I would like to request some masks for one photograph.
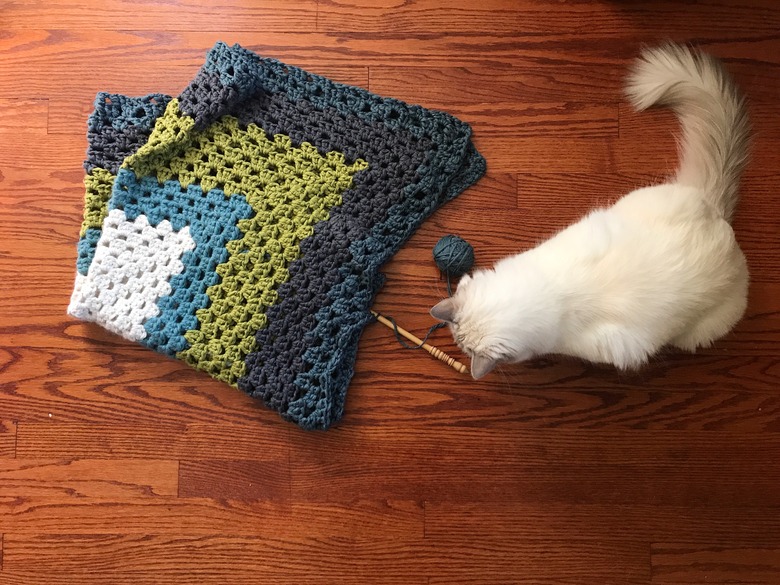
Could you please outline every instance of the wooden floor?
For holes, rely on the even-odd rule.
[[[207,584],[439,585],[778,584],[780,580],[780,6],[775,0],[650,1],[470,0],[0,0],[0,585],[203,583]],[[622,77],[641,44],[668,38],[694,42],[724,59],[749,97],[757,138],[735,226],[753,273],[748,314],[733,334],[697,356],[666,354],[632,377],[557,357],[509,368],[476,383],[419,352],[404,351],[380,324],[366,329],[342,424],[326,433],[304,433],[224,384],[64,315],[72,284],[81,210],[85,123],[96,90],[141,94],[160,91],[176,95],[195,74],[209,46],[221,39],[385,95],[449,111],[469,122],[490,169],[483,181],[434,215],[386,268],[388,280],[375,305],[417,333],[432,324],[426,310],[446,293],[429,254],[438,237],[454,231],[474,243],[480,266],[536,243],[592,208],[673,170],[675,120],[667,112],[633,114],[621,99]],[[434,342],[457,353],[446,331],[439,331]]]

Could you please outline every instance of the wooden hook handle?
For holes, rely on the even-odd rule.
[[[381,323],[394,331],[397,330],[400,335],[415,344],[420,346],[435,358],[445,363],[457,371],[463,374],[469,373],[468,367],[432,345],[425,343],[413,334],[394,324],[389,320],[375,311],[371,310],[372,315]]]

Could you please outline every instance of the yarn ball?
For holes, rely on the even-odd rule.
[[[443,237],[438,241],[433,250],[433,257],[436,264],[441,271],[449,275],[459,277],[470,271],[474,263],[474,251],[471,245],[461,237],[449,234]]]

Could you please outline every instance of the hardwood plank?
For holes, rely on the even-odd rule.
[[[528,104],[561,101],[600,103],[605,104],[619,102],[627,112],[632,111],[623,100],[623,88],[629,64],[639,51],[632,49],[620,63],[584,62],[580,59],[567,59],[564,51],[555,58],[543,56],[538,58],[529,55],[527,59],[510,65],[493,64],[481,67],[465,65],[459,67],[412,65],[371,65],[370,70],[370,90],[385,95],[393,95],[412,103],[435,104],[442,109],[449,109],[456,105],[501,102],[515,102]],[[780,90],[780,68],[772,64],[725,58],[726,67],[734,76],[741,89],[752,101],[759,100],[770,104],[767,108],[753,109],[755,117],[762,109],[771,110],[771,102]],[[643,129],[652,128],[650,113],[632,114]],[[774,124],[774,120],[761,119],[762,123]]]
[[[33,147],[25,145],[18,149],[28,153],[12,152],[11,144],[0,148],[0,163],[3,173],[0,183],[3,188],[0,192],[0,231],[5,237],[2,244],[9,255],[11,249],[15,255],[21,238],[30,241],[42,240],[51,248],[52,244],[63,246],[62,255],[77,242],[84,200],[83,171],[79,170],[80,164],[75,157],[71,161],[73,168],[24,170],[25,158],[29,156],[31,161]],[[42,146],[41,152],[45,157],[47,146],[51,146],[51,159],[57,158],[57,144],[51,145],[49,136],[40,136],[37,142]],[[15,218],[44,222],[45,229],[25,230]],[[21,139],[33,141],[31,135],[23,135]],[[74,148],[74,141],[67,148]]]
[[[477,66],[449,67],[445,66],[427,67],[418,64],[413,66],[375,65],[369,68],[369,86],[372,91],[385,95],[395,95],[406,101],[425,104],[436,104],[445,109],[461,104],[472,104],[514,101],[529,104],[540,102],[566,101],[615,102],[620,99],[625,69],[623,65],[569,61],[560,56],[556,59],[530,59],[526,62],[504,66],[481,67]]]
[[[407,501],[353,499],[347,504],[332,502],[295,502],[279,500],[246,501],[164,497],[148,498],[126,497],[113,499],[97,498],[28,497],[0,498],[0,512],[6,533],[25,534],[57,533],[67,526],[68,534],[138,534],[156,534],[202,536],[224,534],[274,540],[280,537],[323,539],[353,539],[365,541],[395,539],[422,539],[424,528],[424,512],[421,503]]]
[[[10,458],[15,457],[16,449],[16,437],[17,427],[15,421],[5,420],[0,420],[0,458]]]
[[[223,585],[227,582],[231,585],[299,585],[301,581],[299,576],[288,577],[274,573],[267,575],[261,570],[252,571],[240,568],[211,570],[206,568],[188,571],[185,575],[162,573],[158,570],[131,573],[112,571],[108,573],[93,572],[89,573],[78,572],[76,578],[70,573],[59,573],[55,575],[45,572],[18,571],[12,572],[0,572],[0,585],[72,585],[77,578],[79,585],[159,585],[163,583],[180,583],[184,580],[195,577],[200,585]],[[384,575],[379,569],[370,579],[371,585],[429,585],[426,577],[412,577],[408,575]],[[306,585],[333,585],[334,577],[329,574],[321,576],[310,570],[305,579]],[[343,585],[365,585],[367,578],[363,575],[342,574],[338,576],[338,584]]]
[[[189,575],[200,567],[207,574],[221,574],[227,577],[257,572],[257,567],[262,565],[264,578],[275,577],[289,583],[294,578],[306,581],[314,566],[318,575],[335,579],[345,572],[369,580],[379,562],[385,576],[404,577],[413,582],[426,574],[455,579],[489,573],[499,579],[557,574],[559,578],[590,579],[596,582],[616,570],[626,577],[624,583],[647,583],[648,563],[648,547],[638,544],[613,541],[521,542],[483,541],[472,543],[452,543],[443,538],[434,544],[426,539],[401,539],[370,541],[319,540],[287,537],[261,538],[232,536],[120,535],[6,535],[4,571],[71,571],[88,572],[96,570],[141,573],[154,570],[163,576]]]
[[[288,462],[260,462],[253,460],[208,460],[184,461],[180,462],[179,497],[204,497],[219,500],[226,499],[248,501],[267,499],[282,499],[290,497],[290,471]]]
[[[684,544],[661,542],[652,544],[651,553],[652,575],[652,584],[712,583],[725,583],[776,584],[780,579],[780,547],[774,546],[737,547],[733,546],[691,546],[688,542]]]
[[[515,33],[521,35],[555,34],[561,36],[574,35],[587,38],[606,38],[625,37],[646,42],[665,37],[675,37],[707,39],[716,38],[758,38],[775,34],[780,24],[777,13],[771,1],[753,2],[742,0],[723,2],[705,2],[689,6],[670,1],[645,1],[607,5],[582,2],[555,4],[542,0],[489,0],[476,5],[465,0],[416,0],[400,4],[392,1],[372,2],[365,0],[323,0],[320,4],[318,24],[321,31],[402,32],[408,34],[471,31],[475,34]],[[741,23],[736,31],[734,21]]]
[[[574,172],[603,173],[613,170],[612,155],[613,143],[611,139],[595,138],[569,138],[559,139],[551,136],[531,137],[526,136],[510,137],[485,133],[475,133],[473,140],[477,149],[489,162],[490,168],[495,171],[520,173],[537,172],[543,169],[561,172]]]
[[[49,105],[47,99],[0,99],[0,109],[3,113],[0,123],[0,136],[7,139],[19,131],[23,131],[33,134],[46,134]]]
[[[28,175],[39,176],[38,173],[66,172],[71,173],[81,168],[87,148],[86,131],[80,134],[56,135],[37,135],[33,133],[17,133],[18,141],[0,141],[0,164],[23,171],[26,167]],[[10,193],[4,192],[4,201],[11,200]],[[14,179],[15,171],[10,171],[9,180]],[[34,174],[30,173],[30,169],[35,169]]]
[[[487,0],[477,5],[467,0],[414,0],[402,3],[392,0],[371,1],[367,0],[324,0],[318,3],[318,31],[325,32],[389,32],[409,34],[429,34],[433,33],[471,31],[476,34],[500,34],[520,32],[522,15],[518,3],[512,0]]]
[[[60,96],[79,91],[88,96],[105,87],[127,93],[142,94],[154,91],[179,92],[201,65],[205,54],[214,42],[214,34],[209,32],[111,31],[88,31],[26,30],[9,32],[1,43],[0,98],[15,98],[33,95]],[[277,58],[319,73],[327,74],[323,67],[357,66],[362,67],[388,66],[397,67],[493,68],[530,67],[544,61],[551,72],[557,64],[615,68],[617,79],[622,79],[641,39],[632,39],[630,49],[623,43],[613,40],[596,43],[575,42],[551,35],[519,39],[515,35],[493,36],[487,45],[479,35],[441,33],[414,37],[389,33],[226,33],[222,39],[229,43],[238,41],[265,56]],[[780,64],[771,38],[707,44],[703,46],[728,61],[737,59],[767,69],[760,82],[777,88]],[[11,75],[12,67],[28,67],[24,79]]]
[[[118,498],[136,496],[176,495],[178,483],[178,462],[170,460],[148,460],[142,461],[117,459],[107,460],[56,460],[45,458],[32,460],[19,458],[15,459],[0,459],[0,496],[16,497],[27,496],[40,496],[88,498],[97,497]]]
[[[18,498],[3,505],[13,532],[29,534],[48,530],[65,522],[74,534],[150,533],[206,535],[212,533],[268,537],[284,534],[315,538],[356,538],[369,540],[377,538],[421,536],[423,528],[423,509],[415,502],[365,501],[353,501],[347,506],[334,503],[295,503],[265,500],[248,503],[234,500],[215,501],[210,499],[158,498],[154,500],[99,500],[92,503],[96,510],[94,514],[84,514],[86,502],[49,500],[40,498]]]
[[[348,399],[346,423],[366,425],[393,422],[401,424],[509,427],[622,428],[779,430],[780,426],[780,403],[770,389],[778,384],[772,380],[776,373],[765,377],[758,373],[777,369],[774,355],[732,357],[727,350],[709,355],[665,357],[648,367],[644,374],[632,380],[622,378],[613,372],[581,363],[548,358],[521,366],[503,368],[490,379],[474,384],[423,354],[401,350],[395,340],[378,326],[371,335],[376,341],[375,359],[371,359],[367,349],[362,353]],[[452,355],[459,355],[446,343],[433,340]],[[375,364],[389,359],[394,363],[381,371]],[[723,371],[728,372],[730,390],[722,387]]]
[[[26,30],[8,32],[0,41],[0,60],[5,64],[0,73],[0,98],[28,98],[32,95],[52,98],[75,95],[88,96],[107,87],[119,92],[140,95],[151,92],[175,93],[181,90],[202,65],[206,53],[215,42],[213,33],[208,32]],[[559,60],[562,50],[566,55],[565,62],[622,66],[626,61],[623,50],[615,43],[594,44],[547,37],[521,42],[513,35],[491,37],[495,40],[487,45],[483,38],[466,34],[443,34],[412,37],[404,35],[365,33],[330,34],[307,32],[286,33],[270,32],[225,33],[223,41],[232,43],[240,40],[242,45],[265,56],[277,58],[327,76],[326,67],[371,67],[376,65],[461,67],[486,65],[503,67],[534,63],[540,60]],[[20,67],[26,68],[24,77],[9,73]]]
[[[539,103],[529,104],[517,102],[498,102],[494,101],[488,104],[464,105],[451,105],[447,111],[470,124],[476,136],[499,136],[513,138],[547,136],[584,138],[617,136],[618,132],[617,105],[608,103],[602,104],[576,103]],[[429,106],[439,108],[438,103]]]
[[[290,462],[310,463],[321,462],[342,464],[349,469],[358,464],[357,457],[368,456],[376,464],[417,464],[422,470],[437,459],[453,458],[467,465],[557,465],[632,465],[649,470],[670,461],[685,466],[688,471],[723,466],[724,472],[731,465],[759,465],[774,455],[780,447],[780,433],[763,433],[657,430],[601,430],[452,428],[413,429],[403,426],[340,427],[324,435],[295,430]],[[408,453],[413,453],[416,461],[408,461]],[[735,502],[732,506],[747,505],[747,502]],[[483,460],[488,453],[491,460]]]
[[[610,503],[615,505],[648,504],[681,505],[780,506],[780,492],[776,487],[780,474],[771,471],[775,454],[780,451],[780,435],[773,441],[765,434],[748,439],[744,434],[635,431],[622,432],[541,430],[514,433],[511,429],[491,431],[483,429],[376,429],[369,427],[359,430],[337,429],[324,438],[311,439],[303,434],[291,451],[292,494],[294,498],[331,501],[346,497],[356,485],[361,493],[391,494],[394,499],[423,499],[427,501],[518,501],[540,503]],[[739,469],[765,469],[760,477],[739,474]],[[407,453],[413,456],[399,457],[397,453]]]
[[[488,575],[492,583],[534,583],[550,585],[563,583],[579,585],[600,583],[608,584],[643,585],[648,582],[649,572],[647,546],[643,543],[630,540],[605,539],[599,542],[584,536],[569,536],[562,539],[540,540],[491,538],[465,540],[443,536],[426,539],[428,545],[437,552],[440,560],[430,572],[430,584],[442,585],[452,583],[484,583]]]
[[[425,531],[427,537],[458,537],[466,539],[491,538],[522,539],[530,540],[564,538],[574,535],[587,535],[593,539],[634,538],[651,542],[684,542],[691,546],[716,546],[723,543],[733,546],[776,546],[780,541],[780,517],[771,508],[644,505],[617,506],[598,504],[552,504],[541,506],[526,503],[496,501],[479,503],[437,502],[426,502]]]
[[[48,30],[23,30],[19,31],[6,31],[0,43],[0,52],[4,65],[0,72],[0,98],[28,98],[33,95],[53,98],[74,97],[91,103],[97,91],[108,89],[130,95],[143,95],[156,92],[172,93],[180,91],[198,70],[208,47],[202,47],[175,57],[175,33],[147,34],[148,49],[130,49],[134,45],[143,45],[145,41],[135,33],[121,33],[104,31]],[[26,70],[24,77],[13,74],[20,69]],[[168,49],[160,50],[166,43],[166,36],[171,43]],[[146,54],[145,63],[141,61],[139,51]],[[161,44],[155,46],[154,36]],[[152,65],[159,60],[159,67]],[[127,52],[136,52],[134,57]]]
[[[102,343],[101,334],[96,334],[92,342],[96,355],[84,347],[65,352],[6,349],[0,350],[0,358],[6,366],[0,378],[0,402],[4,411],[23,420],[70,422],[110,422],[124,424],[153,422],[170,426],[198,422],[233,421],[254,421],[264,425],[285,426],[276,414],[265,408],[260,402],[221,382],[214,380],[182,363],[115,338],[116,347],[107,346],[97,349]],[[52,332],[38,337],[45,343],[50,343],[56,335]],[[117,352],[131,357],[130,362],[117,357]],[[36,370],[19,378],[15,374],[27,372],[29,368]],[[43,357],[42,363],[32,358],[34,354]],[[11,335],[10,340],[16,340],[17,336]]]
[[[735,59],[727,59],[727,67],[734,76],[742,91],[747,94],[751,101],[759,99],[773,101],[780,87],[780,68],[775,64],[755,61],[751,59]]]
[[[518,205],[526,214],[535,214],[539,219],[543,215],[538,208],[543,204],[550,207],[554,207],[556,214],[561,213],[564,225],[575,221],[592,208],[609,205],[634,189],[662,182],[672,177],[658,173],[606,173],[602,174],[542,172],[518,175]],[[759,174],[748,171],[743,178],[741,200],[745,202],[738,208],[736,222],[740,221],[744,214],[746,223],[758,220],[772,211],[771,190],[780,177],[775,174]]]
[[[68,98],[53,98],[49,100],[50,108],[47,130],[48,134],[66,134],[71,135],[86,134],[88,118],[94,109],[93,101],[95,96],[84,91],[83,95],[79,95]]]
[[[0,192],[0,208],[5,216],[17,216],[22,217],[33,216],[47,222],[47,227],[54,227],[57,219],[64,224],[60,229],[79,229],[80,216],[83,211],[84,190],[83,181],[83,170],[77,167],[68,170],[56,171],[45,169],[32,170],[4,164],[2,168],[2,181],[3,188]],[[14,232],[15,228],[11,222],[3,221],[1,233]],[[73,244],[78,236],[78,231],[70,233]],[[60,244],[68,245],[63,237]],[[47,234],[39,234],[41,238]]]
[[[611,4],[596,11],[594,20],[579,20],[579,26],[587,31],[598,32],[608,36],[633,35],[636,40],[643,43],[658,42],[658,39],[667,38],[681,42],[698,42],[707,44],[713,39],[733,39],[737,41],[745,39],[762,39],[767,36],[772,36],[777,29],[778,12],[772,0],[744,0],[708,1],[692,4],[684,4],[671,0],[644,0],[636,2]],[[577,15],[571,15],[576,24]]]
[[[429,585],[514,585],[519,582],[525,585],[592,585],[592,577],[581,578],[570,575],[566,575],[566,580],[562,581],[554,574],[549,577],[536,578],[529,580],[524,579],[522,575],[512,578],[501,579],[497,581],[492,576],[478,575],[469,575],[464,577],[456,578],[449,576],[443,578],[435,577],[431,577],[429,581]],[[621,577],[600,576],[598,583],[606,585],[621,585],[627,582]],[[645,583],[643,576],[637,583]]]
[[[202,31],[259,31],[312,30],[316,27],[317,0],[287,0],[280,2],[273,0],[254,0],[250,3],[233,0],[218,0],[205,4],[196,0],[176,0],[169,2],[118,0],[106,0],[99,2],[87,0],[57,0],[47,3],[44,9],[36,0],[18,0],[4,8],[2,27],[7,30],[22,30],[34,28],[93,30],[107,29],[112,30],[126,28],[130,22],[133,28],[152,28],[156,30],[175,31],[197,30]]]
[[[485,175],[475,184],[447,205],[454,212],[467,212],[477,210],[500,210],[513,209],[517,207],[517,181],[515,173],[503,172],[495,172],[489,168]]]
[[[234,420],[230,424],[210,423],[194,423],[179,426],[154,424],[139,422],[135,424],[117,424],[45,422],[22,422],[18,440],[18,457],[27,459],[44,458],[116,458],[157,459],[165,457],[180,459],[208,459],[212,465],[216,459],[231,460],[241,458],[257,464],[264,463],[267,470],[276,469],[275,474],[287,475],[289,425],[275,420],[268,424]],[[187,466],[182,464],[182,474]]]
[[[183,87],[202,63],[204,55],[213,43],[213,34],[204,32],[102,31],[77,32],[30,30],[10,32],[0,44],[0,52],[9,67],[24,65],[30,68],[22,81],[10,76],[1,77],[0,98],[16,98],[42,94],[51,97],[74,94],[93,95],[99,88],[112,87],[116,91],[139,94],[155,91],[175,92]],[[624,44],[612,41],[593,43],[561,40],[557,37],[535,37],[531,40],[522,40],[512,36],[494,36],[495,41],[488,45],[478,36],[442,34],[419,37],[374,33],[323,34],[319,33],[247,33],[241,35],[242,44],[266,56],[274,57],[328,75],[320,68],[349,66],[436,67],[454,68],[487,66],[501,68],[532,66],[541,61],[554,71],[553,64],[607,67],[617,69],[617,79],[621,79],[630,61],[636,54],[635,49],[627,51]],[[754,79],[750,88],[778,84],[777,59],[771,40],[725,42],[706,47],[727,60],[734,59],[764,65],[766,79]],[[159,46],[164,43],[168,48],[162,61]],[[383,51],[371,50],[378,42],[382,43]],[[224,40],[233,42],[229,35]]]
[[[403,361],[392,374],[399,384],[410,384],[411,390],[399,389],[375,373],[359,375],[351,387],[344,424],[358,426],[393,423],[419,427],[436,426],[507,428],[617,428],[761,430],[776,431],[780,426],[780,405],[775,397],[751,392],[644,389],[638,385],[622,390],[596,386],[579,390],[568,390],[542,385],[528,387],[518,382],[513,383],[511,372],[501,372],[497,381],[480,385],[465,383],[425,362],[422,356],[415,361],[400,354],[390,354],[395,361]],[[559,368],[558,379],[575,386],[578,379],[589,380],[589,373],[579,375],[570,368]],[[718,368],[747,367],[739,362],[712,359],[711,365]],[[415,388],[422,370],[430,382]],[[441,389],[446,383],[452,387],[448,392]]]

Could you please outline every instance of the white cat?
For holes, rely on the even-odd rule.
[[[475,380],[487,374],[499,363],[523,361],[541,354],[563,354],[627,369],[639,367],[667,343],[690,352],[727,334],[745,312],[748,286],[748,267],[729,223],[736,205],[740,175],[746,163],[750,129],[744,101],[734,83],[714,58],[682,46],[670,44],[644,51],[631,72],[626,95],[639,111],[657,104],[672,107],[682,123],[681,162],[675,178],[668,183],[632,191],[609,208],[596,210],[532,250],[499,261],[492,269],[477,271],[461,280],[454,296],[438,303],[430,312],[436,319],[448,322],[458,345],[471,359],[471,371]]]

